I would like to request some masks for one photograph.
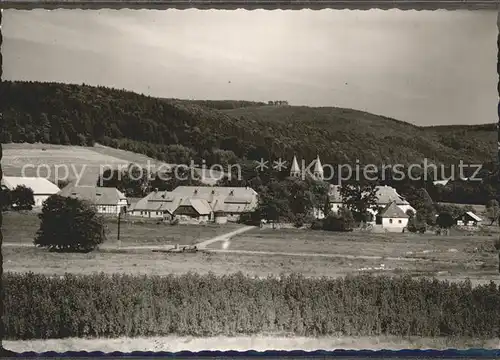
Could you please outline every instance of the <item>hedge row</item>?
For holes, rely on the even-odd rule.
[[[319,335],[371,336],[384,335],[433,337],[438,336],[457,336],[491,338],[500,337],[500,288],[493,283],[473,288],[469,282],[451,283],[428,279],[414,280],[409,277],[400,278],[361,276],[333,279],[314,279],[293,275],[278,278],[257,279],[238,274],[223,276],[188,274],[180,276],[155,277],[99,274],[95,275],[52,277],[30,273],[26,274],[6,273],[4,277],[5,291],[5,307],[4,322],[6,339],[60,338],[65,337],[101,337],[183,335],[202,336],[248,334],[276,332],[310,336]]]

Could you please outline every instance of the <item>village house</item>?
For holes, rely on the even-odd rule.
[[[45,178],[39,177],[21,177],[3,176],[1,183],[2,189],[14,190],[18,186],[24,186],[33,190],[34,196],[35,207],[41,207],[46,199],[52,195],[56,194],[60,191],[59,187]]]
[[[155,190],[144,198],[138,201],[129,211],[129,215],[151,218],[163,218],[174,216],[190,217],[202,221],[213,221],[219,223],[224,223],[228,221],[237,221],[242,213],[253,211],[258,205],[257,193],[253,189],[246,187],[180,186],[170,192]],[[211,210],[208,214],[206,207]],[[192,203],[191,200],[199,200]]]
[[[383,208],[394,202],[398,208],[400,208],[402,212],[406,214],[409,209],[415,213],[416,211],[407,200],[403,197],[392,187],[384,185],[384,186],[376,186],[376,203],[373,209],[367,210],[373,215],[374,219],[376,217],[378,208]],[[340,191],[341,187],[340,185],[330,185],[329,194],[329,201],[332,211],[337,212],[343,205]],[[324,217],[323,211],[316,210],[315,214],[319,218]]]
[[[467,211],[469,212],[466,212],[461,216],[457,219],[457,225],[460,226],[471,226],[475,227],[479,225],[482,221],[482,219],[471,211]]]
[[[117,189],[113,187],[82,186],[77,186],[73,184],[70,184],[62,189],[58,194],[65,197],[71,197],[87,201],[94,205],[98,213],[103,214],[113,215],[117,216],[122,211],[128,207],[128,201],[125,195]]]
[[[212,209],[206,200],[199,198],[195,198],[187,197],[183,198],[173,213],[175,217],[178,217],[182,220],[195,220],[201,222],[207,222],[213,220],[213,213]]]
[[[388,231],[395,232],[402,232],[404,228],[406,228],[408,224],[409,216],[397,205],[396,200],[387,205],[376,215],[375,226],[380,226]]]

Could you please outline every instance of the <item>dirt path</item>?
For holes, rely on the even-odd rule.
[[[216,242],[229,240],[232,237],[236,235],[241,234],[255,228],[255,226],[248,226],[241,228],[225,234],[220,235],[208,240],[201,242],[195,245],[200,249],[206,249],[207,246],[211,244]]]
[[[298,253],[284,252],[264,251],[242,250],[220,249],[206,249],[210,252],[233,253],[241,254],[258,255],[274,255],[291,256],[314,257],[340,258],[353,259],[377,260],[400,261],[408,261],[412,262],[419,261],[433,261],[430,259],[416,258],[394,257],[359,255],[338,254],[316,253]]]

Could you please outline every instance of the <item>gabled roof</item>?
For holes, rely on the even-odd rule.
[[[127,200],[126,196],[117,189],[113,187],[82,186],[76,186],[72,184],[62,189],[58,194],[62,196],[68,197],[72,197],[77,198],[82,200],[86,200],[96,205],[118,205],[120,201],[125,201]]]
[[[184,198],[176,209],[175,211],[177,211],[182,207],[191,207],[200,215],[208,215],[212,212],[210,206],[207,201],[203,199],[189,198]]]
[[[389,204],[383,209],[380,212],[379,216],[383,218],[409,218],[409,216],[405,213],[403,211],[396,203],[395,201],[394,201]]]
[[[2,178],[1,185],[9,189],[10,190],[14,190],[18,185],[23,185],[33,190],[34,195],[52,195],[58,193],[60,190],[57,185],[56,185],[45,178],[39,177],[19,177],[3,176]]]
[[[483,220],[478,216],[472,212],[470,211],[466,212],[467,213],[465,214],[469,216],[476,221],[480,222],[481,221]]]

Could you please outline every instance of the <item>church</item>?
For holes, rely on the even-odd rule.
[[[398,207],[398,214],[403,214],[406,219],[406,214],[410,209],[415,215],[416,211],[406,199],[397,192],[395,188],[386,185],[384,186],[377,186],[377,202],[375,207],[384,209]],[[343,205],[340,189],[342,186],[330,184],[329,187],[329,203],[332,211],[337,212]],[[318,180],[324,180],[324,170],[319,156],[318,155],[314,161],[311,176],[312,178]],[[304,171],[308,171],[303,166],[304,172],[299,165],[296,156],[294,156],[290,172],[290,177],[305,178]],[[326,217],[322,209],[314,209],[314,217],[320,219]],[[378,213],[376,209],[369,209],[375,219],[377,217]],[[396,222],[397,224],[401,223],[399,216]],[[389,218],[388,223],[393,224]]]

